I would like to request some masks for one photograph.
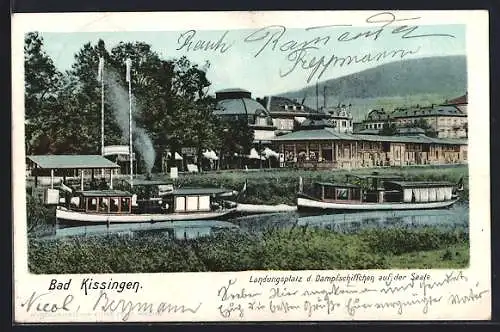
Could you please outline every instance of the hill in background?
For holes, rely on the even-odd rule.
[[[360,121],[372,108],[382,108],[391,111],[396,107],[442,103],[447,99],[454,98],[464,94],[467,90],[467,72],[465,56],[443,56],[404,60],[385,64],[359,72],[341,77],[324,81],[318,84],[319,99],[319,107],[323,106],[324,101],[323,96],[326,87],[326,95],[327,107],[339,104],[353,104],[353,115],[355,120]],[[304,104],[316,109],[316,87],[312,85],[300,90],[279,94],[282,96],[300,101],[305,98]]]

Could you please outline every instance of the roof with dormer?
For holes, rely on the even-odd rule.
[[[393,118],[421,117],[434,116],[453,116],[464,117],[468,116],[461,111],[461,110],[454,106],[448,105],[438,105],[436,106],[424,107],[404,108],[396,109],[389,115]]]

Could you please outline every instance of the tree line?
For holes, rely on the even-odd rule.
[[[133,117],[138,126],[144,128],[153,143],[156,154],[155,167],[161,167],[161,157],[166,150],[180,151],[182,147],[194,147],[200,160],[203,149],[212,149],[230,155],[237,153],[248,153],[253,140],[253,133],[244,122],[222,120],[213,114],[216,104],[215,98],[208,93],[211,82],[206,78],[210,65],[207,61],[202,67],[184,57],[173,59],[163,59],[149,44],[142,42],[121,42],[109,50],[103,41],[85,43],[75,55],[71,69],[64,72],[59,71],[50,57],[44,50],[44,40],[38,32],[32,32],[25,35],[24,55],[25,59],[25,137],[27,154],[100,154],[101,138],[101,84],[98,78],[98,66],[100,57],[104,58],[105,70],[115,72],[125,88],[126,59],[132,59],[131,78],[136,112]],[[111,114],[110,101],[105,98],[105,145],[128,144],[128,138],[124,136],[115,118]]]

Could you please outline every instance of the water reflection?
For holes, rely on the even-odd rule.
[[[468,230],[469,222],[469,211],[468,206],[462,205],[457,205],[449,209],[433,210],[407,211],[386,211],[340,214],[333,214],[303,215],[296,213],[283,214],[267,216],[256,216],[238,220],[238,224],[242,230],[253,232],[257,232],[267,228],[285,228],[290,227],[295,224],[295,226],[305,226],[313,228],[322,228],[337,232],[355,232],[366,229],[375,228],[415,228],[429,226],[435,226],[445,229],[463,229]]]
[[[271,228],[284,229],[295,227],[306,227],[327,229],[334,232],[350,233],[373,228],[415,228],[427,226],[436,226],[445,230],[450,229],[463,229],[468,231],[469,221],[469,209],[467,205],[456,205],[448,209],[412,211],[388,211],[342,214],[331,214],[305,215],[295,212],[266,214],[260,215],[235,217],[226,221],[211,220],[164,222],[149,224],[126,224],[98,225],[57,228],[54,234],[45,238],[58,238],[65,237],[116,234],[123,234],[129,236],[140,236],[153,233],[166,232],[174,239],[192,239],[212,235],[217,232],[232,230],[256,233],[264,231]]]

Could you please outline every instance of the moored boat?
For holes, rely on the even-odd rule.
[[[310,210],[321,211],[330,210],[336,212],[374,211],[389,210],[415,210],[448,208],[458,201],[457,186],[449,182],[406,181],[397,179],[391,179],[375,175],[363,178],[372,181],[366,186],[356,183],[341,183],[315,182],[308,192],[298,192],[297,197],[297,210]]]
[[[148,223],[187,220],[204,220],[219,219],[236,211],[236,206],[229,202],[225,201],[224,197],[230,191],[220,188],[171,188],[166,190],[160,186],[160,193],[151,197],[138,199],[136,194],[122,190],[91,190],[74,192],[69,200],[62,205],[58,206],[56,210],[56,217],[59,223],[85,223],[100,224],[123,223]]]

